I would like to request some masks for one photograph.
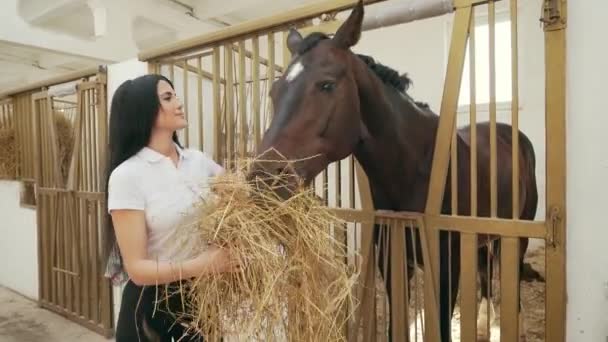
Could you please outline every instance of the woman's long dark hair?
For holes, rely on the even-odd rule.
[[[163,80],[167,82],[173,87],[172,82],[162,75],[150,74],[123,82],[115,92],[111,103],[109,125],[109,140],[108,167],[106,181],[106,190],[111,172],[122,163],[137,153],[150,142],[151,133],[157,118],[160,106],[157,88],[159,82]],[[105,242],[104,260],[106,260],[116,240],[115,232],[110,218],[107,219],[108,224],[104,232]],[[176,133],[173,133],[173,140],[181,147]],[[107,191],[106,193],[106,213],[107,209]]]

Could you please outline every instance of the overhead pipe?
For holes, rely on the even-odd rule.
[[[382,3],[377,6],[371,6],[366,10],[362,26],[362,30],[371,30],[383,27],[401,24],[429,18],[443,15],[454,11],[454,0],[403,0],[401,1],[390,1]]]

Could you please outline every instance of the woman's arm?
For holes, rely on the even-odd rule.
[[[147,250],[147,237],[144,214],[143,210],[112,210],[111,215],[118,243],[126,270],[131,280],[138,285],[149,285],[170,283],[182,279],[186,279],[206,274],[238,271],[238,261],[231,256],[228,250],[215,247],[210,248],[195,258],[176,263],[148,259]]]

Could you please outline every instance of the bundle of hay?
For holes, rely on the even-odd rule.
[[[17,154],[18,152],[16,142],[15,131],[13,128],[1,127],[0,125],[0,179],[12,180],[16,179],[17,173]]]
[[[74,128],[72,122],[61,112],[55,111],[53,118],[56,135],[58,151],[58,162],[60,167],[60,171],[64,181],[66,181],[68,176],[71,160],[74,142]],[[18,145],[15,128],[9,127],[4,127],[0,126],[0,179],[6,179],[13,180],[17,178],[18,158]]]
[[[71,161],[74,142],[74,128],[72,122],[62,113],[58,111],[54,111],[54,120],[58,151],[57,149],[57,156],[63,181],[67,181]]]
[[[244,172],[226,173],[216,179],[213,185],[215,196],[200,205],[199,219],[193,231],[189,231],[189,238],[198,240],[200,245],[207,243],[230,248],[246,266],[242,272],[201,277],[190,283],[186,292],[190,306],[182,316],[190,321],[190,328],[209,336],[240,335],[262,341],[338,341],[344,339],[343,330],[355,307],[352,294],[357,275],[346,264],[346,247],[337,238],[344,228],[344,222],[333,215],[310,190],[303,189],[286,201],[278,199],[270,188],[249,183],[244,176]]]

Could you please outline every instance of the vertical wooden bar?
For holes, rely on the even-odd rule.
[[[451,150],[450,164],[451,186],[451,211],[452,215],[458,215],[458,166],[457,143],[458,139],[457,138],[458,131],[457,130],[457,120],[454,121],[453,131],[451,135],[451,145],[450,152]],[[451,235],[451,231],[449,234]]]
[[[260,67],[259,44],[259,36],[256,35],[252,40],[252,48],[253,52],[252,67],[253,86],[252,93],[252,104],[254,139],[254,152],[259,153],[262,151],[258,151],[259,146],[261,142],[261,134],[260,101]]]
[[[27,168],[24,170],[27,178],[32,179],[34,175],[34,161],[27,155],[33,150],[34,146],[29,138],[33,135],[33,103],[28,99],[31,99],[31,94],[25,98],[24,107],[26,111],[24,114],[24,123],[25,121],[24,134],[22,140],[24,143],[25,149],[24,147],[22,155],[25,162],[26,162]]]
[[[247,147],[247,139],[248,135],[247,128],[247,102],[245,89],[246,83],[246,58],[245,41],[241,40],[238,44],[239,54],[239,66],[238,87],[239,109],[239,118],[240,122],[239,133],[239,154],[241,158],[246,157]]]
[[[511,76],[512,80],[512,98],[511,103],[512,125],[512,197],[513,201],[512,206],[514,220],[519,218],[519,160],[519,112],[518,75],[518,45],[517,0],[510,0],[511,32],[511,48],[512,72]]]
[[[80,227],[82,227],[81,254],[82,260],[89,260],[90,251],[89,244],[89,236],[88,213],[86,208],[87,204],[85,200],[81,198],[79,202],[80,216]],[[82,282],[82,290],[83,305],[82,312],[85,319],[90,319],[91,315],[90,300],[91,293],[89,285],[91,280],[90,273],[90,266],[86,262],[83,263]]]
[[[396,220],[392,220],[390,225],[391,235],[390,243],[391,265],[391,285],[392,290],[391,307],[391,320],[392,332],[394,341],[401,342],[405,342],[409,340],[407,333],[407,315],[406,313],[409,309],[405,294],[404,287],[408,286],[405,274],[405,269],[406,251],[405,240],[402,238],[405,234],[403,222]]]
[[[270,85],[274,82],[275,76],[275,39],[274,32],[269,32],[267,38],[268,36],[268,57],[267,72],[267,76],[268,84]],[[272,106],[272,101],[268,101],[269,112],[270,112],[269,122],[272,120],[273,113]],[[265,128],[269,124],[265,121]]]
[[[187,59],[184,59],[183,64],[183,99],[184,97],[183,103],[185,118],[188,123],[189,108],[188,95],[189,97],[188,86],[188,80],[189,76],[188,69],[189,65]],[[184,130],[184,147],[190,147],[189,130],[189,123]]]
[[[90,159],[91,157],[91,153],[90,144],[85,144],[84,154],[85,160],[84,165],[84,182],[85,180],[84,189],[86,191],[91,191],[91,186],[90,182],[91,180],[91,173],[90,175],[91,163]],[[91,116],[91,107],[90,93],[87,88],[85,91],[85,100],[86,104],[85,117],[85,141],[89,140],[91,136],[90,118]]]
[[[81,237],[83,228],[81,222],[82,222],[81,207],[79,195],[75,193],[73,198],[75,219],[74,251],[76,262],[76,271],[78,275],[75,282],[76,307],[75,312],[79,318],[84,316],[83,306],[83,302],[85,302],[83,294],[83,274],[85,266],[80,260],[82,260],[83,256],[81,247],[82,241]]]
[[[375,307],[375,265],[373,237],[374,222],[372,197],[368,181],[365,173],[359,163],[356,163],[355,175],[360,189],[361,205],[362,209],[373,214],[365,222],[361,222],[361,282],[359,282],[356,290],[358,299],[361,304],[355,309],[355,328],[357,332],[362,323],[363,325],[363,341],[375,341],[375,324],[370,327],[370,323],[375,322],[374,318],[376,314]]]
[[[100,156],[106,156],[106,149],[108,129],[107,125],[108,121],[106,100],[106,74],[103,74],[96,90],[98,99],[97,110],[98,114],[97,116],[99,131],[99,149],[98,151],[100,158],[100,177],[101,184],[99,192],[103,192],[107,191],[104,181],[107,175],[105,159]],[[110,281],[101,275],[104,269],[105,259],[100,266],[100,279],[102,290],[102,301],[101,322],[107,331],[113,326],[113,304]],[[99,201],[99,209],[98,214],[100,219],[101,229],[107,229],[107,219],[105,201]],[[102,252],[103,256],[107,255],[105,249],[107,245],[106,241],[101,240]]]
[[[168,64],[169,72],[169,78],[172,83],[175,83],[175,69],[174,71],[175,66],[173,62],[171,62]]]
[[[450,133],[453,128],[454,124],[465,57],[466,45],[469,29],[472,7],[468,5],[457,9],[456,11],[444,88],[439,125],[435,145],[431,175],[425,213],[429,215],[439,215],[441,210],[441,204],[444,189],[449,158]],[[424,267],[429,271],[432,277],[427,277],[425,271],[425,284],[431,284],[431,286],[425,286],[425,298],[438,298],[435,288],[435,284],[439,284],[439,274],[438,270],[439,256],[439,234],[438,227],[427,226],[428,234],[421,229],[421,234],[426,234],[422,241],[427,241],[429,254]],[[439,322],[431,316],[433,312],[437,313],[438,307],[430,308],[425,303],[426,341],[438,341],[438,327],[432,327],[433,322]],[[423,242],[423,250],[427,247]]]
[[[63,227],[64,236],[62,249],[64,255],[63,264],[63,268],[71,273],[73,269],[71,261],[72,261],[70,253],[73,241],[71,232],[72,228],[69,221],[69,214],[68,197],[69,195],[66,191],[59,194],[61,198],[61,223]],[[73,312],[73,291],[72,287],[73,275],[67,272],[64,274],[65,280],[66,308],[68,312]]]
[[[47,281],[47,273],[45,269],[46,262],[45,258],[46,254],[46,232],[43,228],[43,217],[44,213],[40,210],[43,201],[42,196],[39,196],[38,210],[36,212],[37,225],[38,243],[38,274],[40,281],[38,292],[40,298],[43,303],[49,301]],[[18,122],[17,140],[21,145],[24,134],[24,105],[25,99],[21,96],[16,97],[16,115],[18,115]],[[39,134],[32,134],[32,138],[34,147],[32,156],[35,161],[39,160],[41,153],[40,149],[41,145],[41,138]],[[34,174],[35,184],[39,185],[42,177],[41,171],[39,166],[39,162],[36,162],[37,167],[34,168]],[[32,129],[35,133],[39,131],[40,123],[40,118],[33,112],[33,125]],[[22,148],[20,152],[22,162],[24,161],[23,157],[24,153]],[[23,178],[23,169],[20,177]],[[36,101],[32,99],[31,102]]]
[[[197,91],[198,99],[197,103],[198,115],[199,130],[198,134],[199,138],[199,149],[204,152],[204,127],[203,104],[203,89],[202,60],[202,56],[197,59]]]
[[[497,154],[496,127],[496,90],[495,49],[495,4],[494,0],[490,0],[488,4],[489,43],[489,92],[490,100],[489,104],[490,124],[490,180],[491,202],[491,217],[497,217]]]
[[[477,238],[477,234],[461,233],[461,246],[460,250],[462,263],[461,268],[460,301],[461,341],[476,341],[477,326],[476,324],[477,316],[477,259],[478,255]]]
[[[213,106],[214,114],[213,127],[214,151],[213,156],[216,162],[223,164],[223,161],[219,159],[221,159],[221,142],[220,138],[221,134],[221,129],[220,125],[221,121],[221,113],[220,82],[220,48],[216,46],[213,49],[213,81]]]
[[[518,317],[519,301],[519,238],[515,237],[501,237],[501,260],[500,269],[501,273],[500,282],[501,289],[500,304],[500,314],[501,342],[519,341]]]
[[[225,117],[226,123],[226,135],[227,139],[226,144],[227,168],[231,168],[233,165],[233,159],[235,151],[234,140],[235,136],[234,131],[234,120],[235,116],[234,111],[234,81],[233,58],[233,54],[232,43],[229,43],[224,46],[224,53],[225,61],[224,65],[225,69],[226,87]]]
[[[470,17],[469,40],[470,92],[470,148],[470,174],[471,212],[471,216],[477,216],[477,204],[478,198],[477,191],[478,187],[477,174],[477,119],[476,88],[476,70],[475,55],[476,51],[475,44],[475,8],[472,8],[473,13]]]
[[[92,88],[91,93],[94,100],[92,104],[92,110],[94,114],[92,118],[93,130],[91,139],[93,146],[93,157],[94,162],[92,167],[94,183],[94,192],[100,192],[101,186],[101,180],[100,173],[102,169],[100,163],[101,154],[100,156],[99,137],[100,132],[99,125],[99,116],[100,114],[98,108],[99,100],[99,95],[96,88]]]
[[[566,1],[555,2],[560,11],[559,16],[553,24],[545,24],[545,66],[546,104],[545,111],[546,129],[545,133],[546,149],[546,211],[549,222],[547,226],[552,237],[547,245],[545,260],[546,274],[546,341],[565,342],[566,299],[566,217],[566,110],[566,35],[567,5]]]
[[[88,212],[90,229],[92,241],[91,242],[91,251],[90,258],[92,278],[91,280],[92,294],[90,297],[92,312],[91,320],[97,324],[100,322],[100,294],[99,289],[101,285],[99,266],[99,239],[98,237],[99,229],[97,217],[97,202],[91,199],[89,202]]]

